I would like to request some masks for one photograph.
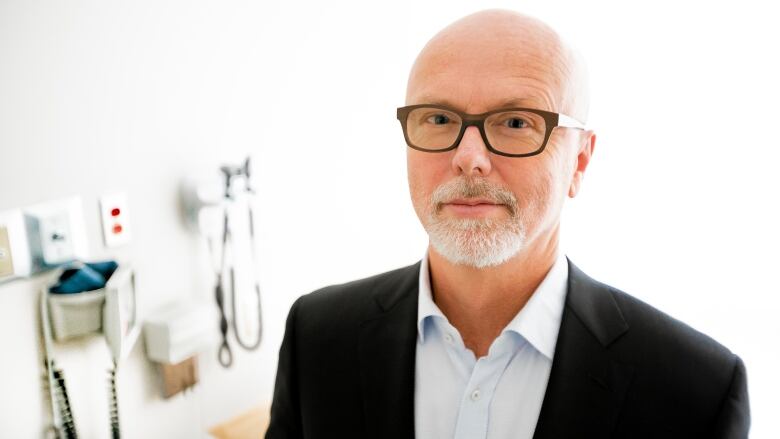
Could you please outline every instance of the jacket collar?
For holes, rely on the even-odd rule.
[[[629,327],[614,296],[611,288],[592,279],[569,261],[569,279],[568,292],[549,380],[533,439],[568,437],[608,437],[612,431],[633,373],[631,366],[614,361],[609,350],[610,345],[628,331]]]
[[[416,342],[416,323],[418,288],[417,282],[420,268],[419,262],[379,278],[371,290],[364,293],[374,295],[377,305],[374,314],[370,314],[360,327],[358,337],[358,352],[360,368],[360,378],[363,391],[363,405],[367,432],[366,437],[381,439],[414,438],[414,381]]]

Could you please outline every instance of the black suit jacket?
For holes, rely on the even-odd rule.
[[[747,438],[750,421],[745,369],[742,360],[717,342],[619,290],[591,279],[569,261],[568,290],[550,376],[533,438]],[[344,284],[327,287],[297,299],[290,310],[280,354],[267,439],[328,438],[393,439],[414,438],[414,390],[418,280],[420,262],[404,268]]]

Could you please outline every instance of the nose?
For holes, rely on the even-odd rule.
[[[460,143],[456,149],[452,161],[452,167],[454,172],[458,175],[462,174],[468,177],[482,176],[483,177],[487,176],[491,170],[490,153],[482,138],[478,128],[474,125],[466,128]]]

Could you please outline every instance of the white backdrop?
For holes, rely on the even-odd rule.
[[[202,386],[187,398],[164,402],[153,396],[148,377],[152,372],[138,350],[126,369],[123,414],[128,429],[142,437],[196,437],[191,433],[271,398],[277,352],[287,311],[295,297],[327,284],[351,280],[411,263],[420,258],[427,240],[411,208],[406,185],[404,144],[394,109],[404,104],[405,79],[416,53],[437,30],[465,14],[488,7],[505,7],[529,13],[548,22],[579,47],[589,64],[592,87],[589,125],[598,133],[596,149],[580,196],[568,203],[563,222],[564,247],[573,261],[594,277],[633,294],[719,340],[742,357],[747,365],[755,438],[780,436],[774,400],[780,390],[776,275],[780,237],[775,169],[780,161],[780,142],[774,134],[780,96],[776,12],[759,2],[597,2],[560,1],[226,2],[167,0],[126,3],[94,1],[38,2],[0,0],[0,210],[67,195],[81,195],[88,206],[102,193],[118,188],[128,191],[133,209],[133,243],[121,254],[134,262],[149,288],[147,306],[186,295],[208,297],[209,269],[204,251],[182,228],[176,205],[176,188],[183,175],[252,153],[256,158],[260,191],[261,257],[266,330],[262,352],[237,358],[239,367],[228,373],[217,369],[211,357],[203,357]],[[0,341],[13,356],[3,354],[0,403],[0,433],[33,432],[42,422],[32,319],[34,282],[0,286]],[[100,246],[95,219],[88,218],[94,256],[112,255]],[[103,404],[95,395],[81,403],[83,413]],[[101,437],[102,426],[92,425],[90,437]]]

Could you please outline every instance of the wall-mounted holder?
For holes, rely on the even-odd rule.
[[[110,278],[105,289],[105,305],[103,309],[103,331],[115,362],[128,356],[138,338],[141,331],[141,327],[137,312],[137,300],[135,274],[132,269],[120,267]]]
[[[128,267],[118,267],[108,280],[104,288],[79,293],[67,294],[47,293],[50,319],[53,338],[57,341],[61,341],[92,334],[104,333],[113,357],[117,360],[126,356],[141,331],[136,314],[136,291],[134,270]]]
[[[144,323],[144,336],[148,358],[156,363],[173,364],[178,363],[216,344],[216,335],[214,330],[215,312],[209,304],[201,303],[196,304],[183,302],[165,308],[147,317]]]
[[[103,319],[103,308],[105,301],[105,288],[97,290],[73,294],[54,294],[48,293],[48,302],[53,340],[62,341],[80,337],[91,334],[98,334],[102,331]],[[48,286],[44,289],[48,292]]]
[[[193,387],[198,381],[197,355],[200,351],[208,349],[216,344],[216,335],[213,325],[215,318],[212,306],[205,304],[195,304],[187,302],[183,302],[164,309],[147,318],[144,324],[144,334],[147,356],[151,360],[159,364],[162,380],[163,396],[167,398]]]

